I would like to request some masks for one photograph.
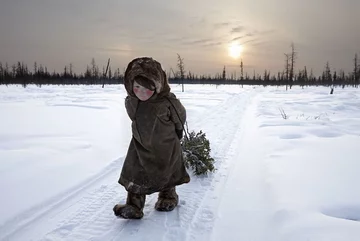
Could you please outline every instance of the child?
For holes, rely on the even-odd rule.
[[[128,193],[126,204],[116,204],[113,209],[115,215],[128,219],[139,219],[143,217],[143,211],[146,195],[159,192],[156,204],[155,209],[159,211],[171,211],[178,205],[178,196],[175,190],[175,186],[190,182],[190,178],[185,169],[180,141],[183,131],[183,125],[186,119],[186,111],[184,107],[174,94],[170,92],[170,88],[165,73],[162,69],[160,63],[149,57],[135,58],[129,63],[125,72],[124,83],[128,95],[125,100],[125,106],[128,114],[132,122],[132,137],[120,176],[119,183],[124,186]]]

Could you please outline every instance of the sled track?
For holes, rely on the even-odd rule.
[[[75,187],[71,189],[52,198],[45,202],[40,204],[17,216],[0,228],[0,232],[2,235],[0,240],[11,240],[20,233],[25,230],[30,229],[30,227],[41,221],[54,215],[53,213],[58,211],[59,212],[72,206],[79,202],[79,196],[84,192],[89,189],[110,174],[116,170],[118,172],[122,162],[123,162],[122,157],[107,166],[104,170],[100,172],[96,175],[86,180]]]
[[[177,191],[179,195],[179,206],[172,212],[158,212],[154,210],[157,194],[147,196],[144,211],[144,218],[140,220],[126,220],[114,217],[112,209],[115,204],[126,200],[126,192],[116,183],[124,158],[117,159],[96,176],[91,178],[64,194],[60,195],[17,217],[0,228],[0,240],[39,240],[44,241],[67,240],[111,240],[115,241],[126,240],[143,240],[145,236],[158,240],[195,240],[199,234],[204,235],[211,233],[215,216],[214,210],[210,208],[209,203],[218,201],[213,192],[215,188],[220,188],[226,179],[231,168],[230,152],[239,144],[237,136],[241,135],[240,124],[242,119],[230,118],[234,116],[238,116],[237,112],[243,112],[252,97],[252,93],[234,94],[216,107],[216,109],[212,108],[204,113],[205,118],[197,121],[197,125],[206,133],[211,142],[212,155],[216,160],[217,174],[211,174],[206,178],[192,177],[191,183],[177,187]],[[214,127],[213,119],[219,119],[218,115],[226,115],[231,116]],[[212,132],[214,128],[221,130],[220,135],[212,137]],[[231,130],[237,130],[234,134]],[[195,131],[200,129],[196,126]]]
[[[177,209],[169,213],[160,213],[155,211],[150,203],[151,212],[144,214],[144,222],[140,228],[138,224],[136,228],[147,230],[152,226],[147,223],[155,223],[162,219],[163,223],[158,234],[151,234],[152,239],[167,241],[170,240],[196,240],[196,235],[200,232],[207,233],[211,231],[215,215],[213,211],[206,203],[208,198],[217,198],[211,196],[213,190],[216,183],[221,182],[227,175],[229,164],[227,158],[229,150],[236,148],[237,143],[233,143],[236,135],[240,135],[239,127],[242,120],[232,118],[228,122],[217,123],[217,128],[223,130],[221,136],[216,139],[211,140],[213,149],[212,154],[216,161],[217,165],[216,167],[221,174],[214,175],[210,174],[209,177],[203,178],[192,177],[192,181],[188,184],[178,187],[177,191],[180,199],[180,203]],[[226,114],[231,115],[236,115],[235,113],[244,111],[251,98],[250,93],[240,99],[238,95],[234,95],[227,99],[217,107],[215,113],[212,109],[208,113],[204,113],[205,119],[200,120],[196,123],[209,134],[214,127],[210,119],[218,119],[218,116]],[[122,229],[114,240],[122,241],[124,237],[129,237],[134,233],[133,229],[127,227],[126,229]],[[143,237],[150,234],[144,233],[136,238],[132,235],[131,240],[143,240]],[[231,132],[234,128],[238,130],[235,134]],[[137,231],[137,235],[142,231]],[[156,201],[156,195],[153,200]],[[211,138],[211,133],[208,137]]]
[[[211,141],[213,147],[213,152],[212,154],[216,161],[217,174],[211,176],[211,178],[204,179],[202,185],[206,191],[201,193],[199,199],[201,202],[194,213],[188,232],[189,234],[187,240],[208,240],[214,225],[214,220],[217,214],[216,214],[214,209],[218,204],[221,198],[215,195],[221,193],[218,189],[222,190],[231,170],[234,155],[242,139],[242,130],[240,127],[243,119],[237,119],[229,117],[231,118],[226,118],[227,121],[221,122],[217,128],[223,130],[221,135],[215,142]],[[253,95],[250,93],[235,94],[224,102],[221,108],[223,113],[225,113],[230,116],[237,116],[236,112],[242,112],[244,113],[251,100]],[[222,113],[213,113],[215,116]],[[244,97],[239,99],[239,95]],[[236,132],[231,132],[231,130],[236,130]],[[192,207],[189,203],[186,205]]]

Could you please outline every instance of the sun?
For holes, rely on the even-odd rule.
[[[235,59],[238,59],[239,58],[241,54],[243,49],[242,45],[240,45],[240,44],[236,42],[233,42],[229,45],[228,50],[229,56]]]

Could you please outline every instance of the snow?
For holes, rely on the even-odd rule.
[[[192,177],[191,183],[177,187],[181,203],[173,212],[165,213],[154,210],[157,194],[147,196],[143,220],[124,220],[114,216],[112,209],[116,203],[125,202],[126,192],[117,182],[131,135],[130,122],[124,107],[125,90],[122,85],[112,86],[48,86],[39,87],[0,86],[0,240],[39,240],[43,241],[72,240],[191,240],[318,241],[341,240],[354,241],[360,239],[360,194],[358,186],[360,179],[359,147],[360,143],[360,90],[353,88],[336,88],[332,96],[326,87],[293,88],[287,91],[282,87],[225,86],[205,85],[186,85],[183,93],[180,85],[171,85],[172,89],[187,109],[189,130],[204,130],[211,143],[212,155],[216,161],[216,172],[206,177]]]

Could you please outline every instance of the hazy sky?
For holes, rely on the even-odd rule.
[[[232,59],[228,53],[228,46],[234,39],[244,47],[241,57],[244,63],[245,71],[252,75],[254,69],[262,73],[265,68],[275,72],[284,69],[284,53],[290,52],[290,43],[294,42],[298,54],[296,69],[306,66],[317,74],[322,71],[328,60],[332,68],[350,71],[355,53],[360,53],[360,0],[207,0],[103,0],[0,0],[0,61],[11,64],[21,61],[26,62],[32,70],[34,61],[47,66],[49,70],[62,71],[65,65],[72,63],[76,72],[83,72],[93,57],[100,67],[106,65],[107,59],[111,57],[111,67],[123,70],[131,59],[140,56],[151,56],[160,61],[165,69],[176,68],[177,52],[184,58],[186,69],[199,74],[210,73],[220,73],[224,65],[228,67],[228,72],[239,71],[240,59]]]

